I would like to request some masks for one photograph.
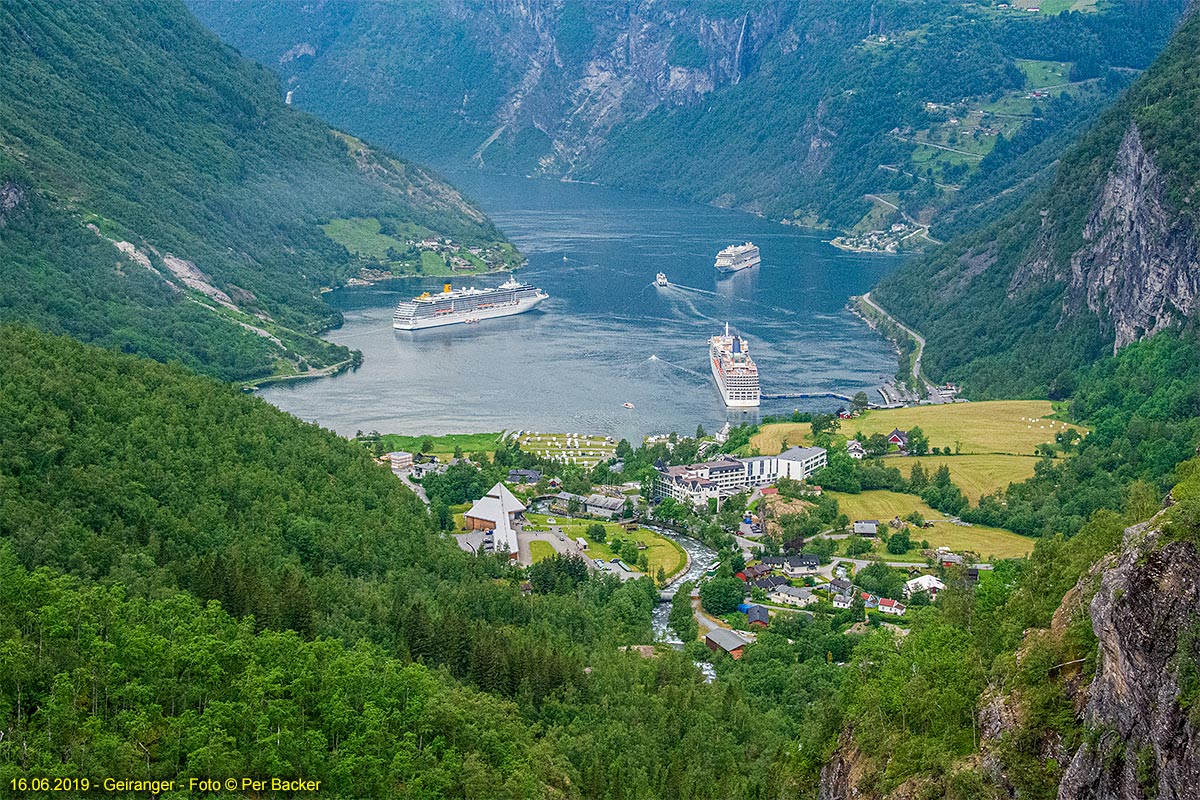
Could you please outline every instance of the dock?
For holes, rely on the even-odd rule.
[[[821,393],[787,393],[771,394],[761,393],[759,398],[767,400],[798,399],[808,399],[831,398],[838,399],[847,402],[852,402],[852,398],[846,395],[832,392],[823,392]]]

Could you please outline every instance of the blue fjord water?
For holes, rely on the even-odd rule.
[[[345,314],[345,324],[327,338],[364,352],[360,369],[331,378],[266,388],[261,395],[282,409],[347,435],[362,431],[430,433],[524,430],[598,433],[637,440],[644,434],[717,429],[726,421],[756,420],[760,414],[838,407],[838,400],[767,400],[759,411],[726,411],[708,371],[706,339],[728,323],[748,340],[766,394],[865,390],[876,400],[875,387],[895,371],[895,357],[885,342],[844,309],[849,295],[861,294],[900,262],[894,257],[844,253],[828,245],[825,236],[742,213],[587,185],[464,173],[453,180],[476,200],[529,259],[518,277],[543,288],[551,297],[536,310],[516,317],[414,332],[393,331],[390,322],[394,304],[427,289],[440,291],[442,280],[409,280],[335,291],[328,299]],[[712,263],[719,248],[751,239],[762,250],[762,266],[726,276],[717,274]],[[466,278],[467,285],[497,285],[503,275]],[[672,285],[659,289],[652,284],[657,271],[665,272]]]

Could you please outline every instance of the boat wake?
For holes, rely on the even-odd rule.
[[[706,380],[707,376],[697,371],[661,358],[656,355],[652,355],[645,361],[665,364],[683,372],[693,375]]]

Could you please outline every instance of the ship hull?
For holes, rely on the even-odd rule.
[[[751,399],[743,398],[733,398],[727,386],[721,373],[718,360],[710,357],[710,366],[712,375],[726,407],[733,408],[756,408],[760,406],[760,399],[759,392],[755,392],[755,397]]]
[[[464,312],[451,312],[434,316],[393,321],[393,327],[398,330],[419,330],[517,315],[531,310],[548,296],[544,294],[520,300],[514,303],[482,309],[474,309]]]
[[[755,258],[741,264],[726,266],[717,266],[716,269],[719,273],[727,274],[736,272],[756,266],[758,266],[761,262],[761,258]]]

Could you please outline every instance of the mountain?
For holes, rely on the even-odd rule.
[[[965,381],[978,397],[1048,392],[1057,398],[1071,394],[1081,366],[1169,326],[1190,323],[1200,311],[1200,248],[1194,207],[1200,171],[1196,107],[1200,100],[1200,19],[1193,14],[1180,28],[1160,58],[1098,122],[1063,155],[1051,186],[980,231],[957,238],[927,258],[909,264],[884,280],[872,295],[901,319],[928,334],[925,368],[936,378]]]
[[[314,336],[341,318],[319,298],[319,288],[341,284],[368,263],[336,240],[339,223],[389,225],[398,236],[419,239],[431,233],[495,250],[498,262],[516,255],[481,211],[432,174],[285,106],[275,76],[220,43],[179,2],[113,2],[47,3],[19,0],[0,8],[0,195],[0,316],[161,360],[180,360],[194,369],[229,380],[246,381],[289,374],[314,374],[352,361],[351,352]]]
[[[960,215],[955,197],[978,182],[1000,183],[1006,204],[1042,184],[1064,133],[1076,134],[1161,49],[1183,5],[1182,0],[1043,3],[1044,14],[984,1],[837,0],[760,2],[724,0],[611,3],[600,0],[466,3],[456,0],[300,4],[267,0],[195,0],[191,5],[199,17],[226,40],[279,73],[297,105],[317,111],[343,127],[437,164],[491,168],[650,189],[784,219],[869,228],[910,218],[938,226],[991,214],[990,195],[965,197]]]

